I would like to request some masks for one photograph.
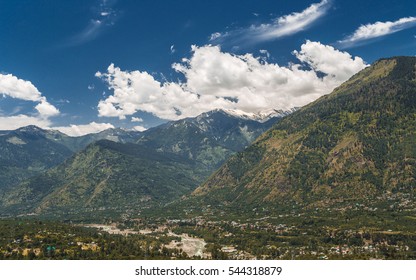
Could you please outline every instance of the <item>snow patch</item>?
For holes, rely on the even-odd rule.
[[[15,136],[12,137],[7,139],[6,141],[12,144],[17,145],[23,145],[27,144],[27,143],[23,141],[23,140]]]

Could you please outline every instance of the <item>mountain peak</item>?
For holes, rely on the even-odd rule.
[[[227,115],[236,118],[245,120],[249,120],[258,122],[263,123],[273,118],[278,118],[283,117],[297,110],[297,108],[293,108],[291,109],[286,111],[279,109],[267,109],[269,110],[260,111],[256,113],[247,112],[237,109],[217,109],[201,114],[202,117],[211,115],[215,113],[219,113]]]
[[[45,130],[37,126],[33,125],[29,125],[27,126],[18,128],[16,131],[27,132],[45,132]]]

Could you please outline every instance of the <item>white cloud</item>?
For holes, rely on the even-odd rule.
[[[91,19],[85,29],[76,35],[69,39],[69,41],[65,44],[63,45],[68,46],[74,46],[83,44],[86,42],[91,41],[98,37],[99,35],[102,31],[104,26],[105,26],[101,20]]]
[[[416,25],[416,17],[405,17],[393,22],[389,21],[385,22],[381,22],[379,21],[371,24],[361,25],[353,34],[346,37],[345,39],[338,41],[339,45],[344,47],[348,47],[356,45],[368,40],[379,37],[384,36],[412,27]]]
[[[149,112],[163,119],[174,120],[197,115],[204,112],[218,108],[240,110],[248,113],[252,113],[272,109],[281,109],[285,110],[304,105],[331,91],[351,76],[366,66],[363,60],[357,57],[353,58],[348,54],[317,42],[306,41],[301,47],[300,51],[294,52],[295,56],[304,64],[309,65],[311,69],[306,69],[301,65],[293,63],[286,66],[281,66],[267,62],[250,54],[242,55],[236,55],[221,51],[218,46],[192,47],[192,55],[190,59],[183,59],[182,63],[178,63],[171,65],[176,71],[183,74],[186,82],[180,83],[167,82],[161,83],[145,71],[124,71],[112,64],[108,68],[106,73],[97,72],[96,76],[104,80],[113,91],[112,95],[99,102],[98,107],[100,116],[125,118],[139,111]]]
[[[62,47],[67,47],[81,45],[85,43],[93,40],[100,36],[103,31],[108,27],[114,25],[117,19],[119,12],[111,7],[115,4],[115,1],[100,0],[97,6],[91,7],[91,10],[95,12],[90,18],[88,23],[83,30],[78,33],[70,38],[60,46]]]
[[[213,41],[221,37],[222,36],[224,35],[218,32],[216,32],[210,35],[210,41]]]
[[[35,125],[42,128],[48,128],[51,124],[49,120],[47,119],[37,117],[33,117],[20,114],[22,115],[12,116],[0,116],[0,130],[14,130],[19,128],[22,127],[30,125]]]
[[[260,54],[264,55],[263,56],[263,58],[268,59],[269,59],[271,55],[270,54],[267,50],[265,50],[261,49],[260,51],[259,49]]]
[[[57,130],[69,136],[74,136],[72,137],[87,135],[87,134],[96,133],[103,131],[107,129],[114,128],[113,124],[107,123],[101,123],[91,122],[91,123],[84,125],[72,125],[64,127],[54,127],[51,129]]]
[[[294,51],[294,53],[299,60],[311,66],[314,70],[332,75],[324,78],[325,80],[332,79],[336,82],[341,82],[345,81],[353,75],[363,69],[366,65],[362,58],[358,57],[353,58],[349,53],[338,51],[331,46],[324,45],[318,42],[307,41],[306,43],[302,45],[300,51]]]
[[[45,117],[49,117],[59,115],[59,110],[48,102],[47,103],[46,98],[42,98],[39,104],[35,106],[35,108],[39,113],[41,116]]]
[[[141,118],[136,117],[132,117],[131,120],[133,122],[143,122],[143,119]]]
[[[10,74],[5,74],[7,75],[0,74],[0,93],[11,97],[28,101],[41,101],[41,94],[37,88],[29,81],[22,80]]]
[[[23,100],[28,101],[39,102],[35,107],[39,114],[41,118],[46,118],[57,115],[59,114],[59,110],[47,101],[46,97],[42,96],[39,90],[29,81],[23,80],[16,77],[10,74],[5,74],[7,75],[0,74],[0,93],[7,96],[14,98]]]
[[[141,132],[145,131],[148,129],[142,126],[136,126],[135,125],[134,130]]]
[[[312,4],[307,8],[301,12],[297,12],[277,18],[271,23],[257,25],[253,25],[247,28],[234,30],[223,33],[216,32],[211,35],[210,40],[211,42],[218,43],[230,42],[233,44],[245,42],[253,43],[273,40],[279,38],[297,33],[308,28],[313,23],[321,17],[326,14],[330,6],[330,0],[322,0],[321,2]]]

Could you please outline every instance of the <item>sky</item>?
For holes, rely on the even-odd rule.
[[[248,113],[264,112],[272,109],[287,110],[305,105],[328,93],[359,71],[381,58],[404,55],[416,56],[416,0],[370,0],[366,1],[316,0],[305,1],[271,0],[184,0],[172,1],[150,0],[18,0],[12,1],[0,0],[0,130],[9,130],[28,125],[59,130],[73,137],[116,127],[141,131],[170,120],[192,117],[214,109],[225,109]]]

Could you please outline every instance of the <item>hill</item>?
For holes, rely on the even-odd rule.
[[[71,158],[51,169],[11,188],[0,199],[0,204],[4,213],[16,214],[33,212],[38,214],[51,213],[72,213],[76,215],[97,210],[108,212],[127,212],[170,202],[192,191],[200,184],[221,164],[232,154],[242,150],[279,118],[274,117],[264,122],[255,121],[228,114],[223,111],[212,111],[196,117],[168,123],[141,133],[136,133],[118,130],[110,130],[74,139],[58,134],[55,138],[59,142],[70,143],[80,145],[99,138],[112,139],[120,142],[100,140],[91,144],[83,150],[74,154]]]
[[[394,196],[401,196],[403,200],[412,198],[416,181],[416,57],[396,57],[389,59],[381,59],[373,65],[361,71],[328,95],[321,98],[284,118],[258,139],[248,148],[232,157],[205,183],[193,192],[193,198],[199,203],[232,206],[239,210],[241,205],[280,207],[299,205],[306,207],[321,207],[347,205],[354,201],[369,203],[376,201],[385,201]]]
[[[49,170],[45,173],[23,183],[4,195],[2,201],[4,212],[32,212],[36,213],[51,212],[73,213],[93,211],[99,209],[103,210],[138,209],[150,202],[160,203],[179,196],[189,191],[197,185],[200,180],[195,163],[183,159],[173,154],[155,152],[139,145],[131,144],[122,144],[105,140],[101,140],[90,145],[84,150],[76,154],[62,164]]]

